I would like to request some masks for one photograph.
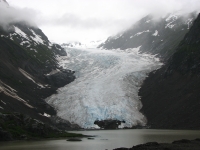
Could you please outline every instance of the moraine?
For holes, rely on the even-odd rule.
[[[93,123],[97,120],[109,120],[107,119],[115,120],[126,121],[120,125],[119,128],[130,127],[137,125],[146,125],[146,118],[140,111],[142,106],[138,92],[143,80],[145,79],[150,71],[157,69],[162,65],[156,57],[148,54],[139,54],[138,51],[140,47],[132,49],[128,49],[124,51],[118,50],[83,49],[74,49],[66,48],[68,56],[59,58],[60,64],[63,68],[67,68],[75,71],[76,79],[75,81],[58,90],[58,93],[46,99],[48,103],[57,109],[57,115],[64,119],[68,120],[72,123],[75,123],[84,128],[100,128]]]

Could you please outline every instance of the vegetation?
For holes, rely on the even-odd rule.
[[[69,133],[65,131],[58,130],[57,128],[50,126],[28,116],[18,113],[0,113],[0,141],[11,140],[25,140],[34,139],[53,138],[63,138],[82,137],[89,137],[81,134]]]

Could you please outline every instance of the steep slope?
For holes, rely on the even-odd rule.
[[[182,40],[184,36],[188,31],[193,21],[196,17],[196,13],[185,14],[181,14],[181,12],[175,12],[177,13],[167,15],[167,16],[159,19],[155,19],[153,16],[149,15],[145,17],[132,26],[131,28],[121,33],[116,35],[117,36],[110,37],[103,43],[98,46],[104,49],[118,49],[118,48],[122,50],[130,48],[135,48],[140,47],[140,52],[143,52],[153,54],[157,54],[161,59],[166,60],[173,54],[175,49],[180,41]]]
[[[199,109],[200,103],[200,92],[200,46],[200,14],[194,22],[190,30],[183,39],[178,46],[175,53],[169,60],[167,64],[160,69],[156,71],[151,73],[144,83],[139,93],[143,106],[141,110],[145,115],[151,128],[158,128],[191,129],[200,129],[200,119],[199,121],[200,113]]]
[[[56,110],[46,103],[43,99],[56,92],[56,89],[69,83],[74,80],[74,76],[72,71],[60,68],[57,61],[57,57],[66,55],[65,50],[61,46],[56,44],[52,44],[41,30],[37,27],[31,25],[26,22],[14,22],[6,26],[0,26],[0,112],[17,112],[28,115],[33,118],[41,120],[45,122],[51,122],[50,116],[56,116]],[[7,1],[1,1],[1,3],[5,3]],[[11,9],[8,6],[7,9]]]

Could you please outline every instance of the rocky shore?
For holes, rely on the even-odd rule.
[[[181,140],[175,141],[171,143],[161,143],[153,142],[149,142],[145,144],[142,144],[134,146],[131,148],[117,148],[113,150],[199,150],[200,148],[200,139],[191,140],[183,139]]]

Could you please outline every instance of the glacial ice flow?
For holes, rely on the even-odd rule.
[[[130,49],[125,51],[117,50],[99,50],[95,49],[91,50],[75,49],[66,49],[69,57],[60,57],[60,65],[66,68],[76,71],[76,80],[73,82],[58,90],[58,94],[53,95],[45,100],[57,109],[57,115],[64,119],[68,120],[72,123],[75,123],[84,128],[99,128],[94,123],[95,120],[115,119],[125,121],[125,123],[118,127],[131,127],[134,125],[145,125],[146,121],[145,116],[139,112],[142,106],[138,92],[142,82],[147,77],[147,73],[160,67],[161,63],[154,56],[146,54],[139,54],[138,51],[139,47],[134,49]]]

